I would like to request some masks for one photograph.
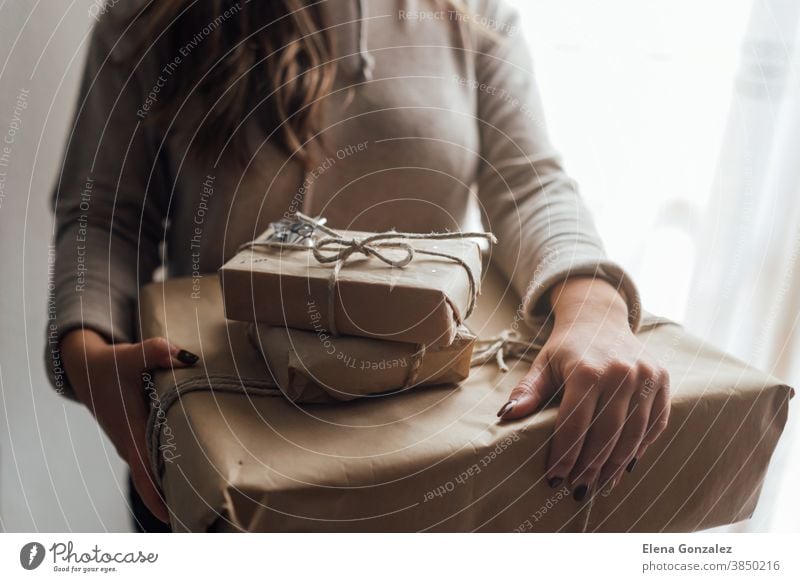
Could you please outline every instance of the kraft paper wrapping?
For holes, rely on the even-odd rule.
[[[173,529],[179,531],[690,531],[743,520],[753,513],[765,472],[786,420],[791,389],[690,336],[677,325],[647,319],[639,336],[672,374],[672,415],[667,431],[611,493],[578,504],[563,489],[553,490],[542,480],[556,409],[548,408],[528,418],[501,424],[494,415],[530,364],[512,360],[505,375],[491,364],[473,369],[469,379],[457,387],[430,387],[376,400],[364,399],[340,404],[299,406],[287,400],[264,378],[261,357],[248,341],[246,324],[224,321],[217,279],[204,278],[195,293],[190,279],[147,286],[141,294],[142,330],[146,337],[161,335],[202,356],[197,368],[158,372],[154,377],[158,395],[151,417],[150,449],[170,508]],[[489,272],[484,282],[484,294],[468,326],[481,338],[491,337],[514,322],[519,300],[497,273]]]
[[[253,346],[263,355],[266,366],[265,374],[270,373],[285,396],[295,403],[329,403],[337,401],[348,401],[363,397],[395,396],[399,392],[417,387],[445,384],[456,384],[469,376],[471,357],[476,338],[464,326],[460,326],[452,345],[427,348],[423,345],[378,340],[348,336],[333,337],[323,332],[319,333],[257,324],[248,324],[248,333]]]
[[[263,248],[242,250],[220,269],[226,316],[233,320],[258,322],[276,326],[317,331],[329,327],[329,293],[334,293],[335,323],[339,334],[430,345],[450,345],[470,303],[471,293],[465,266],[446,258],[416,254],[412,262],[404,268],[391,267],[377,259],[356,255],[349,257],[338,274],[334,292],[329,288],[334,263],[320,264],[310,250]],[[480,246],[473,240],[414,240],[409,242],[414,248],[448,253],[464,261],[478,282],[481,278]],[[394,259],[404,254],[394,248],[381,251]],[[343,236],[365,236],[370,233],[342,231]]]

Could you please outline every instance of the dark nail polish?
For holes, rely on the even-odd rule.
[[[548,482],[549,486],[554,489],[558,487],[563,483],[563,479],[559,477],[554,477],[548,480]]]
[[[638,460],[635,456],[629,463],[626,467],[626,471],[629,473],[632,472]]]
[[[584,485],[581,485],[576,488],[574,492],[573,497],[576,501],[582,501],[586,497],[588,490],[588,486]]]
[[[497,416],[502,418],[506,414],[512,411],[517,402],[516,398],[505,403],[502,408],[498,411]]]
[[[196,355],[186,350],[180,350],[176,356],[177,359],[181,362],[188,365],[193,365],[199,360],[199,356]]]

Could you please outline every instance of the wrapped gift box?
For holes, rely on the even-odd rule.
[[[450,345],[468,310],[474,293],[467,270],[471,272],[476,283],[481,280],[481,260],[479,243],[470,239],[405,241],[417,250],[411,263],[401,267],[389,265],[374,257],[354,254],[345,260],[335,275],[336,263],[320,263],[310,248],[259,246],[242,250],[220,269],[220,278],[223,284],[225,312],[229,319],[262,323],[289,328],[331,332],[331,321],[339,334],[430,345]],[[402,249],[372,245],[390,260],[401,260],[405,255]],[[340,235],[347,239],[364,239],[373,233],[341,231]],[[423,252],[445,253],[457,259],[428,255]],[[267,240],[272,231],[266,231],[256,242]],[[323,252],[335,253],[339,246]]]
[[[778,380],[749,367],[689,335],[678,325],[647,319],[639,337],[670,372],[673,396],[670,426],[612,493],[577,503],[562,489],[552,489],[542,480],[556,409],[548,408],[528,418],[500,424],[495,414],[530,364],[511,360],[508,374],[489,364],[474,368],[468,380],[457,387],[432,387],[383,398],[324,405],[298,405],[286,399],[264,375],[263,358],[250,344],[246,324],[224,320],[219,282],[212,277],[203,279],[194,297],[191,280],[176,280],[147,287],[141,293],[142,330],[146,337],[162,336],[202,356],[196,368],[157,372],[154,377],[159,397],[151,416],[150,451],[170,508],[173,529],[183,531],[691,531],[743,520],[753,512],[767,467],[786,420],[791,389]],[[484,282],[484,293],[468,327],[485,339],[516,323],[519,299],[500,276],[491,271]]]
[[[455,339],[449,346],[429,347],[419,344],[386,341],[350,336],[333,337],[323,332],[319,333],[250,323],[248,331],[252,344],[263,355],[266,366],[265,374],[270,374],[286,397],[297,403],[320,403],[351,400],[362,397],[394,396],[399,392],[417,387],[458,383],[468,377],[475,338],[464,326],[460,327]]]

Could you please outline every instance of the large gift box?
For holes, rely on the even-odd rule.
[[[486,233],[442,233],[429,235],[390,232],[377,234],[352,231],[333,231],[322,226],[313,239],[321,243],[317,250],[305,245],[272,243],[274,227],[243,248],[220,269],[226,315],[229,319],[256,322],[285,327],[429,345],[449,345],[455,338],[458,328],[471,310],[478,292],[481,275],[481,252],[477,239],[493,237]]]
[[[691,531],[742,520],[752,515],[769,461],[786,421],[791,389],[778,380],[753,369],[689,335],[678,325],[648,317],[638,336],[671,373],[672,411],[669,428],[613,491],[578,503],[563,489],[551,489],[542,478],[556,411],[553,407],[516,422],[498,422],[496,413],[529,366],[529,362],[508,359],[509,371],[503,374],[491,361],[473,368],[469,378],[459,385],[419,388],[391,396],[340,403],[299,405],[284,397],[265,370],[262,354],[252,346],[246,323],[225,320],[218,279],[203,278],[198,293],[190,280],[175,280],[146,287],[141,294],[141,320],[144,337],[162,336],[202,357],[197,367],[156,372],[154,378],[158,396],[150,418],[149,449],[177,531]],[[519,299],[499,274],[490,271],[483,283],[483,295],[468,325],[480,338],[491,338],[510,326],[525,332],[517,314]]]

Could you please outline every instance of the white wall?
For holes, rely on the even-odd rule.
[[[55,395],[47,383],[42,366],[46,309],[47,259],[52,222],[47,203],[73,107],[83,60],[87,33],[92,22],[89,0],[0,0],[0,140],[11,139],[8,167],[0,167],[4,187],[0,201],[0,529],[8,531],[128,531],[124,470],[114,451],[85,410]],[[19,130],[10,126],[22,90],[28,90]]]

